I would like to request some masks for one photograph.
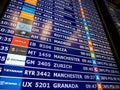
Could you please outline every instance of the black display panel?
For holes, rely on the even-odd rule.
[[[0,22],[0,89],[5,90],[41,90],[39,89],[46,90],[77,90],[120,90],[120,74],[112,52],[101,22],[97,11],[93,1],[91,0],[31,0],[10,0],[6,10],[3,15]]]
[[[120,7],[119,7],[116,5],[107,0],[105,0],[105,3],[109,12],[109,13],[111,16],[118,31],[120,37]]]

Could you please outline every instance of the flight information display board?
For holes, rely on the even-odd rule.
[[[107,0],[105,0],[105,3],[110,14],[113,20],[118,31],[120,37],[120,8],[116,5],[112,3]]]
[[[0,22],[0,90],[60,90],[104,90],[120,90],[120,73],[116,64],[115,60],[105,33],[95,6],[92,0],[10,0],[6,10],[3,15]]]

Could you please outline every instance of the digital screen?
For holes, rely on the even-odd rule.
[[[105,1],[105,3],[110,14],[116,27],[118,31],[120,37],[120,7],[119,7],[116,5],[106,0]]]
[[[120,73],[119,71],[109,43],[103,28],[102,24],[95,6],[93,0],[10,0],[8,5],[1,19],[0,24],[0,90],[120,90]]]

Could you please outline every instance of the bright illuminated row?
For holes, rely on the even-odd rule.
[[[89,46],[90,53],[92,60],[92,62],[94,66],[93,67],[94,71],[96,74],[95,75],[97,83],[97,89],[99,90],[103,90],[102,83],[101,82],[100,75],[98,69],[96,58],[96,56],[93,45],[91,38],[90,31],[89,33],[89,28],[87,22],[86,17],[83,6],[82,5],[82,0],[78,0],[80,8],[80,12],[82,16],[82,20],[84,25],[84,28],[85,30],[88,43],[88,48]]]

